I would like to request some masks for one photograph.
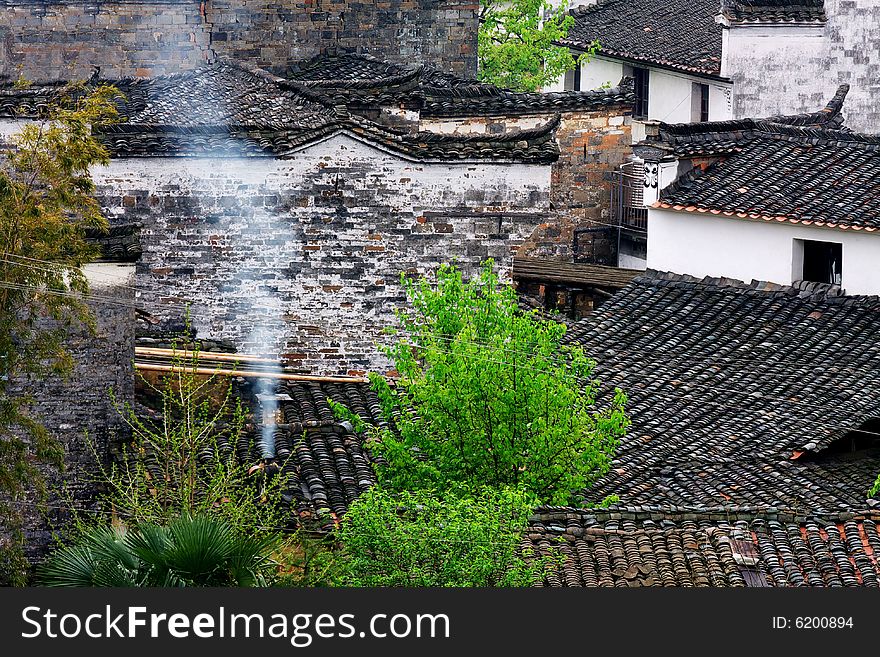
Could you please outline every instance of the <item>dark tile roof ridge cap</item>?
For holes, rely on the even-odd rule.
[[[410,82],[421,75],[421,65],[399,75],[380,78],[325,79],[319,80],[286,80],[311,88],[344,89],[355,90],[378,89],[396,86]]]
[[[595,0],[597,1],[589,5],[583,5],[570,9],[569,13],[574,16],[583,15],[593,12],[597,12],[608,8],[621,1],[619,0]]]
[[[837,129],[816,125],[791,125],[767,122],[759,125],[760,131],[757,137],[790,142],[801,142],[808,145],[855,146],[862,147],[868,150],[877,151],[880,144],[880,135],[858,133],[844,129]]]
[[[598,522],[625,521],[670,521],[674,522],[695,521],[724,522],[773,520],[781,522],[803,524],[811,521],[836,523],[867,520],[880,521],[880,509],[870,507],[829,509],[799,509],[782,506],[762,505],[701,506],[649,505],[632,506],[623,505],[598,509],[592,508],[557,506],[540,506],[535,508],[529,520],[530,525],[571,520],[594,520]]]
[[[734,24],[762,23],[766,22],[779,23],[796,23],[800,22],[815,23],[824,23],[827,19],[823,0],[721,0],[720,12],[723,17]]]
[[[669,138],[684,138],[697,135],[737,132],[759,129],[765,132],[772,132],[784,127],[804,127],[811,125],[831,123],[838,119],[850,88],[850,84],[841,84],[832,98],[823,109],[815,112],[795,115],[779,115],[763,118],[747,118],[685,123],[674,123],[658,122],[659,138],[660,143]],[[838,132],[845,133],[840,128]]]
[[[865,302],[880,304],[880,295],[849,295],[837,285],[825,284],[806,281],[795,281],[791,285],[753,279],[749,282],[733,278],[720,276],[716,277],[708,276],[700,277],[672,272],[646,269],[644,274],[634,279],[634,283],[659,285],[666,284],[701,287],[718,290],[728,289],[741,291],[745,293],[781,293],[788,296],[808,297],[818,301],[833,299],[847,303]]]

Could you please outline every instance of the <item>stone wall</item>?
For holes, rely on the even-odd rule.
[[[735,118],[769,116],[782,113],[812,112],[822,108],[835,92],[840,83],[850,83],[851,89],[844,107],[846,125],[859,132],[880,133],[880,105],[876,102],[880,91],[880,5],[874,0],[824,0],[828,21],[824,27],[800,27],[734,26],[726,35],[722,74],[734,80],[733,114]]]
[[[0,75],[16,76],[20,73],[33,80],[88,77],[97,65],[105,77],[146,77],[190,69],[221,54],[281,72],[292,63],[315,55],[328,46],[352,48],[394,61],[425,63],[467,77],[476,76],[477,0],[387,0],[378,3],[343,0],[118,0],[114,2],[87,2],[72,0],[0,0]]]
[[[94,172],[103,206],[111,221],[142,223],[143,256],[136,275],[145,309],[168,322],[180,317],[189,302],[195,330],[201,338],[233,340],[244,351],[258,350],[260,333],[272,335],[272,348],[282,353],[287,362],[308,373],[355,374],[388,366],[377,354],[375,343],[385,340],[381,329],[393,320],[393,309],[403,301],[400,273],[422,273],[455,259],[469,272],[490,255],[508,272],[516,249],[545,217],[549,203],[550,166],[503,163],[424,164],[407,161],[341,135],[282,160],[273,158],[227,159],[160,158],[120,159]]]
[[[560,148],[560,157],[552,167],[550,199],[555,213],[535,231],[523,248],[523,255],[548,259],[571,260],[575,228],[607,228],[611,221],[611,184],[609,174],[618,170],[632,152],[631,115],[619,110],[596,112],[566,112],[555,135]],[[428,118],[421,121],[421,129],[454,134],[501,133],[516,129],[528,129],[544,124],[551,119],[550,115],[474,117],[463,119]],[[581,245],[603,255],[616,247],[616,240],[605,239],[600,231],[580,237]],[[602,244],[582,244],[586,240],[598,239]]]
[[[50,545],[52,525],[66,518],[65,508],[72,503],[75,507],[88,508],[94,494],[93,477],[97,465],[88,440],[96,445],[101,458],[107,458],[107,449],[113,440],[123,440],[126,436],[125,427],[111,400],[109,393],[111,387],[120,403],[132,403],[134,396],[134,375],[133,371],[135,316],[133,290],[124,286],[133,284],[134,267],[103,264],[86,267],[93,295],[103,299],[91,302],[90,306],[96,320],[96,332],[93,336],[83,329],[73,331],[67,345],[76,365],[68,378],[52,377],[37,381],[24,381],[16,394],[29,393],[35,401],[30,411],[65,448],[65,473],[59,473],[55,468],[45,467],[44,472],[50,486],[50,512],[47,521],[42,520],[33,507],[26,506],[26,534],[28,555],[32,560],[41,557]],[[57,493],[62,484],[66,491],[62,496]],[[35,502],[31,496],[26,502]]]

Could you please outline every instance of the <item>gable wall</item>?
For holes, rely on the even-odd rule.
[[[118,159],[94,172],[102,204],[112,222],[141,222],[144,254],[138,265],[137,279],[145,309],[168,323],[181,317],[184,305],[192,302],[191,317],[200,337],[233,340],[242,350],[258,349],[253,330],[260,327],[272,336],[273,347],[308,373],[345,374],[384,369],[388,363],[376,354],[375,342],[383,340],[382,328],[393,321],[393,308],[403,300],[400,272],[423,273],[456,258],[469,273],[486,257],[493,257],[507,273],[514,252],[544,218],[549,206],[550,165],[496,164],[425,164],[406,161],[341,135],[285,159],[263,158],[235,159],[145,158]]]
[[[880,133],[880,109],[877,102],[880,85],[880,7],[876,0],[825,0],[828,23],[823,27],[801,27],[735,26],[727,31],[722,73],[734,80],[733,115],[737,118],[811,112],[823,106],[841,83],[852,85],[843,110],[847,126],[858,132]]]

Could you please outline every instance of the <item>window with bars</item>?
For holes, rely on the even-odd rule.
[[[634,118],[639,119],[648,119],[649,91],[649,70],[641,68],[634,68],[633,73],[635,92],[635,105]]]

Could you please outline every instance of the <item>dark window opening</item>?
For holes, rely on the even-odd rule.
[[[574,78],[573,83],[575,91],[581,91],[581,64],[577,62],[574,72]]]
[[[869,451],[880,450],[880,418],[872,418],[862,423],[858,428],[850,431],[823,451],[823,455],[848,455],[861,456]]]
[[[641,68],[634,68],[633,72],[635,91],[635,101],[634,118],[639,119],[648,119],[649,87],[649,70]]]
[[[807,240],[803,240],[803,272],[802,279],[806,281],[840,285],[842,280],[842,244]]]
[[[700,121],[705,122],[709,121],[709,86],[701,83],[700,88]]]

